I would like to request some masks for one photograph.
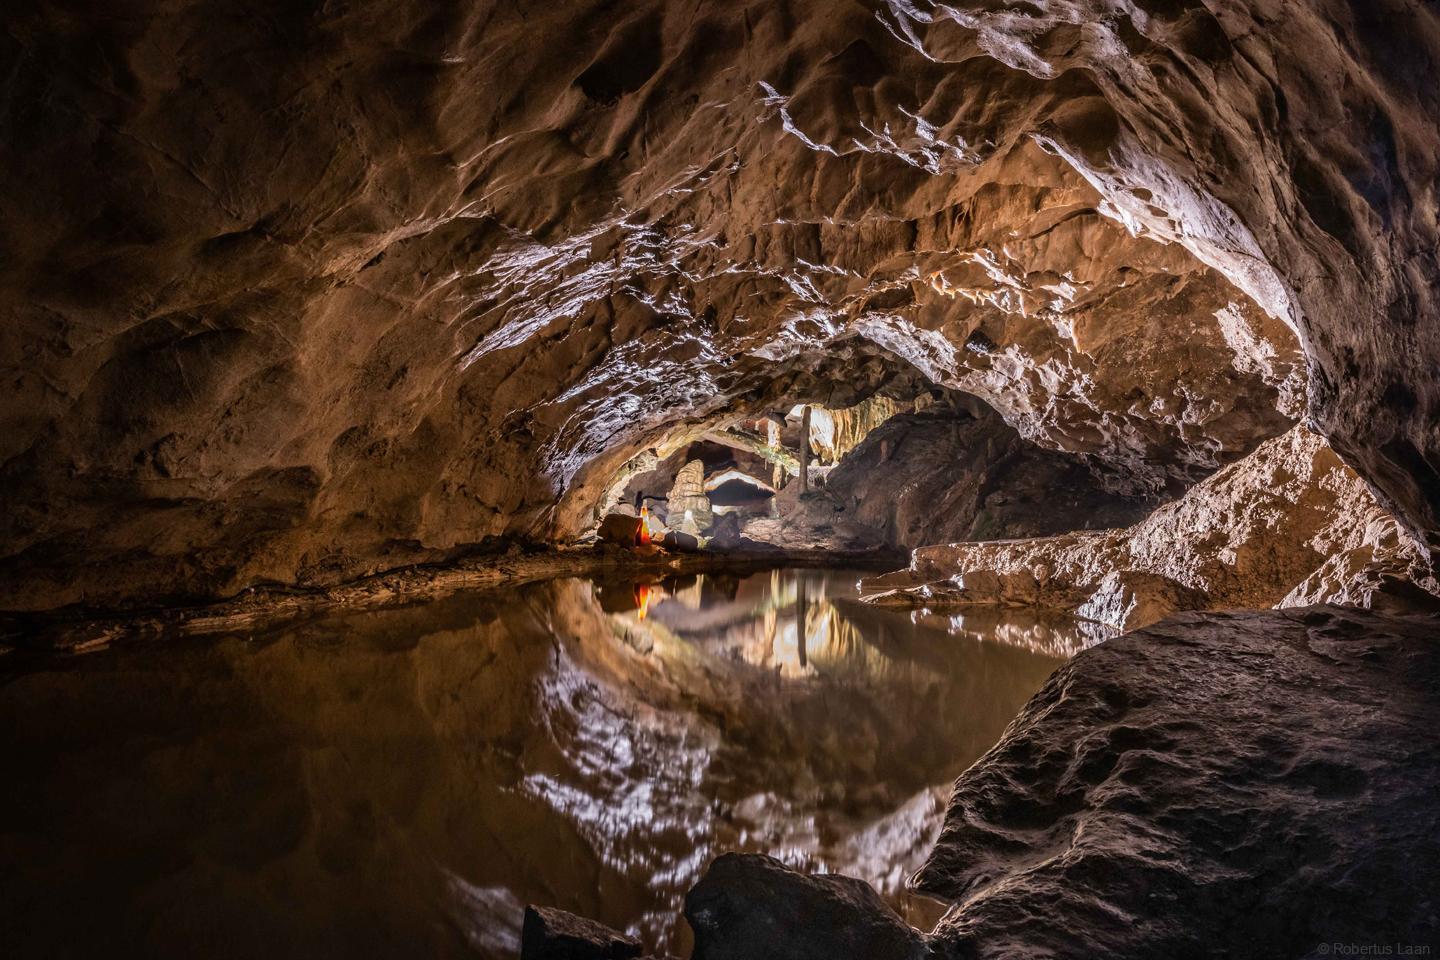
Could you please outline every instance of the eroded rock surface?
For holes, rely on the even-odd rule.
[[[1310,430],[1297,426],[1124,530],[1070,533],[1048,538],[935,546],[916,550],[910,570],[869,581],[878,594],[873,601],[907,603],[938,608],[976,604],[1039,605],[1127,628],[1144,626],[1181,609],[1259,607],[1324,602],[1381,605],[1393,584],[1410,583],[1414,595],[1439,592],[1425,551],[1373,497],[1364,483]]]
[[[368,2],[318,8],[208,0],[178,10],[141,0],[114,18],[79,18],[48,2],[5,11],[3,231],[3,542],[0,583],[14,608],[154,595],[215,596],[264,580],[319,583],[450,553],[493,536],[564,539],[588,528],[616,469],[671,429],[799,400],[844,407],[905,369],[984,397],[1029,441],[1098,458],[1139,493],[1190,482],[1284,429],[1303,405],[1297,330],[1309,361],[1316,421],[1424,536],[1440,528],[1432,383],[1440,336],[1434,332],[1436,105],[1428,71],[1439,43],[1434,11],[1399,1],[1253,0],[1213,13],[1203,5],[1055,0],[1021,6],[872,2],[677,6],[672,3],[531,5]]]
[[[994,750],[958,779],[938,847],[916,879],[922,889],[958,902],[933,935],[936,956],[999,959],[1083,953],[1118,957],[1325,956],[1334,944],[1431,944],[1440,927],[1440,743],[1434,732],[1440,719],[1440,617],[1390,619],[1359,611],[1312,608],[1290,611],[1187,615],[1086,651],[1051,677]]]
[[[870,960],[925,960],[927,953],[924,935],[902,920],[864,881],[835,874],[807,875],[794,872],[775,859],[765,856],[725,854],[716,859],[685,899],[685,916],[695,934],[694,960],[819,960],[823,958],[855,957]]]
[[[639,939],[621,933],[596,922],[555,908],[531,906],[526,908],[522,925],[520,960],[633,960],[641,955],[642,947]]]

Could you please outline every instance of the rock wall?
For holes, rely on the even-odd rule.
[[[554,7],[358,0],[343,7],[209,0],[176,7],[135,0],[112,18],[81,17],[55,1],[7,8],[0,43],[12,68],[0,88],[0,353],[6,369],[0,406],[0,580],[8,607],[227,593],[259,581],[321,582],[449,553],[489,537],[564,538],[588,527],[614,469],[679,425],[800,400],[844,407],[903,367],[986,398],[1030,441],[1104,460],[1138,492],[1183,486],[1285,428],[1304,398],[1294,326],[1310,360],[1318,422],[1420,530],[1435,529],[1428,384],[1437,346],[1426,316],[1434,267],[1427,85],[1409,82],[1433,40],[1433,13],[1387,2],[1364,14],[1337,3],[1255,0],[1216,17],[1199,5],[1059,0],[1012,9],[870,2],[718,5],[578,3]]]
[[[1002,604],[1033,605],[1070,611],[1090,619],[1133,630],[1181,610],[1328,603],[1385,606],[1388,597],[1440,593],[1425,551],[1372,496],[1363,481],[1318,436],[1301,426],[1265,443],[1244,460],[1227,467],[1129,528],[1025,540],[962,543],[921,548],[914,553],[911,570],[870,580],[874,602],[914,604],[933,607]]]

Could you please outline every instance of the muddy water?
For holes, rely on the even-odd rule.
[[[1044,624],[928,617],[869,609],[854,603],[854,573],[787,570],[742,578],[714,576],[646,585],[565,580],[400,609],[318,619],[269,632],[127,643],[81,656],[35,661],[9,656],[0,690],[0,730],[8,781],[0,791],[0,924],[7,956],[514,956],[524,903],[554,904],[641,934],[652,948],[680,953],[689,947],[679,901],[713,856],[727,850],[762,851],[804,868],[864,877],[918,925],[933,922],[941,908],[906,896],[902,884],[933,842],[950,781],[988,747],[1066,653],[1090,638]]]

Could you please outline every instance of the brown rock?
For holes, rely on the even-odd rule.
[[[603,542],[629,547],[637,546],[641,522],[638,517],[624,514],[608,514],[597,529],[597,536]]]
[[[684,465],[678,472],[668,498],[668,523],[675,528],[693,536],[709,529],[714,521],[711,503],[705,491],[704,463],[699,460],[692,460]]]
[[[1078,655],[1051,678],[988,754],[958,778],[937,846],[915,879],[920,890],[962,905],[934,931],[933,956],[1020,960],[1027,957],[1084,955],[1114,957],[1317,956],[1316,944],[1369,942],[1376,916],[1383,916],[1398,942],[1426,943],[1440,908],[1440,841],[1432,799],[1440,790],[1440,751],[1414,734],[1440,725],[1440,647],[1433,643],[1440,617],[1398,618],[1324,608],[1188,615],[1108,641]]]
[[[642,946],[637,939],[618,932],[594,921],[554,908],[527,906],[522,929],[521,960],[631,960],[642,955]]]
[[[1066,610],[1132,630],[1182,609],[1281,606],[1328,602],[1368,605],[1379,593],[1370,585],[1379,571],[1408,580],[1426,593],[1440,593],[1424,547],[1402,531],[1356,474],[1344,465],[1323,440],[1302,426],[1260,445],[1250,456],[1208,479],[1127,529],[1013,541],[965,543],[917,549],[910,571],[877,579],[866,588],[877,593],[934,584],[923,602],[931,606],[964,602],[969,590],[953,591],[956,576],[977,595],[1001,595],[1001,578],[1016,575],[1034,577],[1037,606]]]
[[[1126,630],[1135,629],[1160,621],[1180,611],[1200,609],[1208,605],[1209,596],[1199,591],[1190,589],[1165,576],[1134,570],[1113,570],[1105,576],[1091,596],[1075,612],[1082,618]]]
[[[872,960],[921,960],[927,955],[923,934],[908,925],[863,881],[837,875],[808,876],[791,870],[771,857],[744,854],[726,854],[717,858],[685,899],[685,916],[695,934],[694,960],[835,960],[841,956]]]

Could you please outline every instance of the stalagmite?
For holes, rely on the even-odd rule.
[[[704,464],[698,460],[692,460],[681,468],[669,493],[667,520],[668,526],[693,536],[704,532],[710,528],[714,521],[711,503],[705,491],[704,478]]]
[[[809,488],[810,433],[811,425],[811,409],[810,405],[805,405],[801,417],[799,449],[799,473],[800,491],[803,495]]]
[[[780,425],[774,418],[767,418],[765,422],[766,428],[766,444],[772,450],[780,450]],[[786,476],[786,472],[779,460],[775,458],[772,462],[772,472],[771,484],[777,491],[783,485]]]

